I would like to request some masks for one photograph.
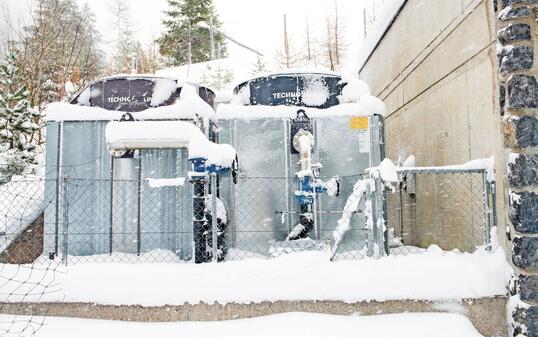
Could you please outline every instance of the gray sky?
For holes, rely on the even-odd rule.
[[[332,8],[333,0],[214,0],[222,22],[224,31],[240,41],[264,53],[268,58],[272,58],[281,43],[283,20],[283,14],[287,15],[288,29],[293,40],[298,47],[304,44],[306,33],[306,21],[308,16],[312,36],[321,36],[325,27],[325,16]],[[137,38],[144,44],[150,44],[162,31],[162,24],[163,12],[167,7],[167,0],[129,0],[131,8],[131,17]],[[372,0],[338,0],[346,30],[345,36],[350,54],[354,52],[362,38],[363,32],[362,9],[364,4]],[[110,23],[112,19],[108,9],[109,0],[78,0],[80,4],[87,2],[96,14],[98,28],[103,36],[103,49],[106,50],[114,36]],[[9,10],[14,17],[19,17],[26,12],[33,0],[0,0],[0,11]],[[231,43],[229,49],[230,56],[236,56],[245,52]]]

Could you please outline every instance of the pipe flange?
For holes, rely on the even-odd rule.
[[[109,153],[114,157],[116,158],[120,158],[126,155],[128,151],[129,150],[119,149],[112,149],[109,145],[108,149]]]

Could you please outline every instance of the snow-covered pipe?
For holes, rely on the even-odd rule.
[[[179,121],[143,121],[121,122],[114,121],[107,124],[105,132],[106,141],[109,151],[115,156],[120,156],[127,151],[131,150],[152,149],[188,149],[189,155],[189,159],[198,158],[206,159],[206,165],[209,166],[213,165],[228,168],[232,167],[233,163],[236,158],[236,152],[234,148],[227,144],[217,144],[209,141],[202,131],[195,125],[189,122]]]
[[[120,122],[110,122],[106,127],[105,134],[108,148],[111,152],[144,149],[153,149],[157,148],[164,149],[176,149],[187,148],[191,140],[205,138],[203,134],[194,124],[180,121],[136,121],[128,123]]]
[[[314,145],[314,139],[313,135],[309,132],[301,129],[293,138],[293,145],[295,149],[299,152],[300,172],[297,174],[300,176],[310,176],[312,173],[312,167],[311,152]]]

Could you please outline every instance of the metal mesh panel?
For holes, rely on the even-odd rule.
[[[292,192],[297,188],[296,178],[260,177],[240,176],[235,185],[229,177],[210,177],[200,182],[198,200],[192,182],[154,186],[146,179],[123,180],[70,178],[38,180],[20,179],[0,186],[0,225],[1,263],[31,263],[40,256],[59,258],[65,263],[104,262],[200,262],[237,260],[256,257],[269,258],[296,251],[315,250],[328,250],[333,260],[352,259],[424,252],[432,244],[444,249],[470,252],[488,243],[490,230],[494,223],[494,193],[483,171],[420,171],[400,171],[401,183],[385,191],[372,185],[376,180],[367,175],[339,177],[339,195],[328,186],[329,192],[316,196],[312,214],[313,227],[305,230],[300,228],[299,219],[302,211]],[[385,222],[376,220],[375,210],[384,215]],[[217,209],[215,222],[212,209]],[[370,181],[361,189],[360,183]],[[305,235],[295,235],[299,229]]]
[[[387,194],[387,216],[389,227],[389,243],[392,254],[407,254],[420,252],[432,245],[436,245],[445,250],[457,250],[467,252],[472,252],[478,247],[489,243],[489,232],[493,224],[492,213],[494,209],[494,203],[491,186],[485,179],[487,174],[482,170],[469,171],[461,170],[446,171],[433,169],[416,171],[401,171],[401,183],[397,185],[395,191]]]

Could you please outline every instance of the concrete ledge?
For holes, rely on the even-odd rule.
[[[248,318],[288,312],[303,312],[345,315],[371,315],[410,312],[456,312],[464,314],[471,320],[478,331],[487,337],[508,336],[508,327],[506,317],[506,309],[507,297],[495,297],[469,300],[440,302],[418,301],[405,300],[407,301],[362,302],[350,304],[338,301],[283,301],[246,304],[206,304],[153,307],[100,305],[89,303],[0,303],[0,314],[7,314],[49,316],[148,322],[190,321],[212,321]]]

